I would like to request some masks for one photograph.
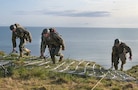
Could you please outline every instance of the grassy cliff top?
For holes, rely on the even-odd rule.
[[[89,66],[88,69],[92,67],[90,66],[97,68],[95,69],[104,68],[94,62],[85,61],[85,60],[80,61],[71,59],[65,59],[61,62],[56,61],[58,62],[56,64],[52,64],[51,60],[49,57],[47,60],[41,59],[35,56],[31,56],[29,57],[27,56],[23,58],[18,59],[18,54],[12,54],[8,55],[3,52],[0,52],[0,61],[12,61],[14,64],[14,66],[9,68],[7,67],[11,74],[6,77],[3,77],[1,72],[0,86],[0,90],[92,90],[92,88],[94,88],[93,90],[137,90],[138,88],[138,82],[136,81],[125,81],[110,79],[104,78],[101,80],[102,77],[92,77],[88,76],[88,72],[84,74],[86,74],[87,75],[70,74],[61,72],[64,70],[64,72],[68,69],[74,71],[76,70],[77,73],[82,72],[82,70],[85,71],[85,69],[81,67],[86,67],[87,64]],[[138,66],[133,66],[132,68],[124,72],[132,76],[137,79],[138,79]],[[66,61],[65,63],[63,62]],[[1,71],[2,73],[2,68]],[[94,65],[95,63],[95,67]]]

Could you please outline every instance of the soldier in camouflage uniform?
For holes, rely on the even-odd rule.
[[[114,65],[115,70],[118,70],[119,58],[121,61],[121,66],[120,70],[122,71],[123,70],[123,66],[126,62],[126,54],[129,53],[129,59],[131,60],[132,59],[132,55],[131,48],[124,43],[119,41],[119,39],[115,39],[114,44],[114,46],[112,48],[112,68]]]
[[[57,34],[53,28],[49,28],[51,29],[44,29],[42,33],[41,42],[41,46],[40,50],[41,56],[39,57],[44,57],[44,53],[47,46],[49,49],[50,55],[53,62],[54,65],[55,63],[55,56],[60,56],[59,61],[59,62],[62,61],[63,57],[63,53],[62,55],[61,50],[64,50],[65,48],[64,42],[63,39],[58,35],[60,34]]]
[[[31,44],[32,38],[32,37],[30,33],[31,32],[29,32],[23,28],[23,27],[18,24],[15,24],[10,26],[10,30],[12,31],[12,39],[13,51],[11,52],[17,52],[16,49],[16,39],[19,38],[20,40],[19,49],[20,53],[20,57],[24,56],[23,55],[23,51],[25,51],[27,55],[29,55],[31,51],[29,49],[25,48],[25,45],[26,41],[30,42]]]

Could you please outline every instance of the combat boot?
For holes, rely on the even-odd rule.
[[[23,53],[27,56],[29,56],[31,52],[32,51],[26,48],[24,48],[24,51],[27,53]]]
[[[59,59],[59,61],[60,63],[63,59],[63,55],[61,55]]]
[[[120,71],[123,71],[123,68],[121,66]]]
[[[123,71],[123,65],[122,63],[120,70],[121,71]]]
[[[53,64],[55,64],[55,57],[52,58]]]
[[[46,57],[41,55],[40,58],[41,59],[46,59]]]
[[[20,57],[23,57],[23,52],[20,52]]]
[[[43,52],[41,52],[40,59],[45,59],[47,57],[45,57]]]
[[[115,70],[118,70],[118,65],[114,65]]]
[[[31,55],[31,51],[27,51],[29,52],[26,52],[26,56],[30,56]]]

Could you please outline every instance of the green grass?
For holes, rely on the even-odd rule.
[[[24,66],[25,61],[29,60],[28,59],[28,57],[17,59],[17,57],[16,55],[10,56],[12,55],[7,56],[2,59],[8,60],[12,60],[14,62],[15,66],[11,67],[7,67],[8,71],[10,71],[10,75],[5,78],[3,77],[2,70],[0,72],[0,90],[22,90],[91,90],[97,83],[101,78],[92,77],[88,77],[87,74],[87,72],[85,76],[81,76],[77,75],[58,72],[53,71],[48,68],[49,69],[43,68],[46,66],[38,66],[34,65],[30,66]],[[138,86],[137,83],[133,82],[127,82],[112,80],[107,79],[103,79],[97,86],[94,90],[137,90]],[[133,76],[138,79],[138,65],[133,67],[129,70],[125,72],[132,76]],[[77,63],[72,64],[70,70],[74,70],[79,61],[74,60],[70,59],[65,59],[67,63],[71,63],[72,61],[76,61]],[[50,63],[51,68],[53,68],[62,63],[61,61],[60,63],[54,64]],[[86,61],[80,65],[80,68],[86,64],[88,62]],[[59,68],[59,70],[64,69],[66,65],[66,64]],[[99,66],[101,65],[97,65],[97,68],[101,67]],[[89,63],[92,64],[93,66],[93,63]],[[50,60],[52,59],[47,59]]]
[[[0,51],[0,56],[4,56],[5,54],[5,52],[4,51]]]
[[[130,69],[125,72],[132,76],[136,78],[137,80],[138,78],[138,65],[134,66]]]

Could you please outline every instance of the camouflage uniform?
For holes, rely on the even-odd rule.
[[[55,64],[55,56],[60,56],[59,62],[60,61],[61,61],[63,57],[63,53],[62,55],[61,50],[64,50],[65,47],[63,39],[55,32],[50,32],[50,35],[47,37],[43,36],[43,32],[42,34],[41,41],[41,45],[40,52],[41,50],[41,55],[43,55],[47,46],[48,46],[51,58],[54,64]]]
[[[112,65],[114,65],[115,70],[118,70],[119,58],[121,61],[121,69],[119,70],[123,70],[123,66],[126,62],[126,54],[129,53],[131,59],[132,55],[131,48],[125,44],[126,43],[121,42],[118,47],[114,45],[112,48]]]
[[[13,30],[12,35],[12,42],[13,48],[16,48],[16,39],[19,38],[20,40],[19,49],[20,53],[20,57],[24,56],[23,55],[23,51],[27,51],[29,49],[25,48],[25,42],[27,41],[31,42],[32,40],[32,38],[30,32],[26,31],[25,29],[21,27],[17,27],[15,33]]]

